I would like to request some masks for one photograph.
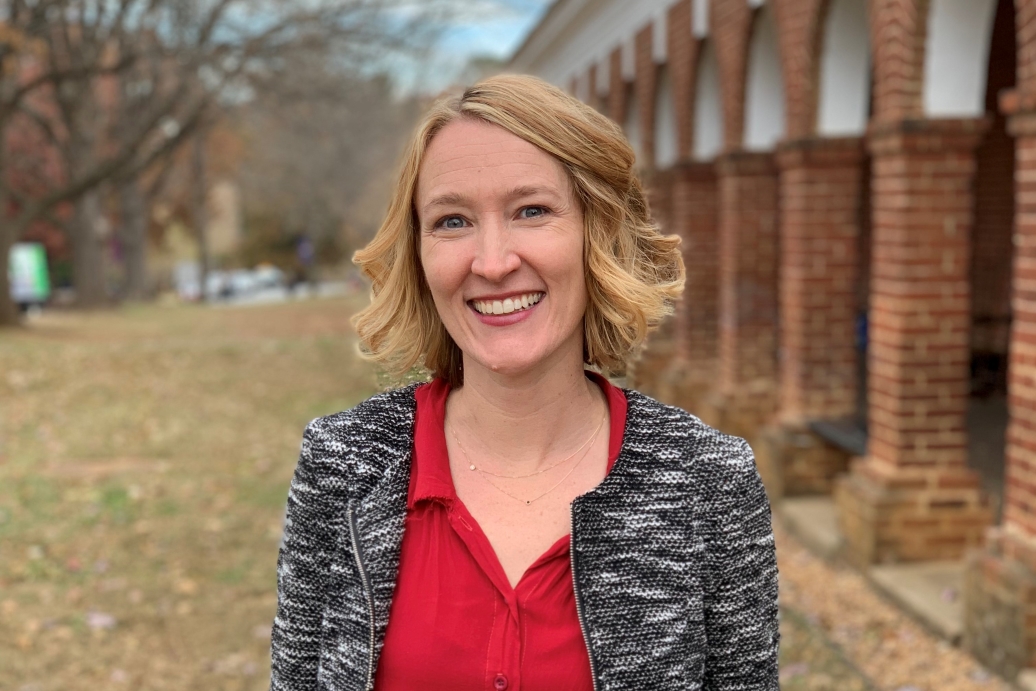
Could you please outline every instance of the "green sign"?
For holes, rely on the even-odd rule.
[[[47,300],[50,294],[50,285],[45,248],[42,244],[34,243],[19,243],[12,247],[9,258],[10,295],[15,303],[41,303]]]

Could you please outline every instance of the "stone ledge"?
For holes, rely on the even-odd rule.
[[[865,572],[867,578],[877,590],[894,602],[933,633],[956,645],[960,644],[963,633],[963,584],[964,560],[951,560],[874,566]]]
[[[842,537],[838,529],[834,501],[828,496],[786,498],[780,501],[777,506],[780,518],[789,532],[815,554],[829,561],[837,558],[842,547]]]

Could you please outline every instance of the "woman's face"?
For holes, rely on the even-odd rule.
[[[588,302],[583,269],[583,214],[563,166],[552,156],[502,128],[479,121],[459,118],[446,126],[431,140],[419,173],[415,204],[420,225],[420,259],[438,314],[465,357],[465,369],[480,365],[501,374],[520,375],[572,357],[582,361],[583,341],[582,319]]]

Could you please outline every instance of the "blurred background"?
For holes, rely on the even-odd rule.
[[[1036,389],[1030,343],[1036,324],[1030,293],[1036,222],[1025,205],[1036,160],[1036,51],[1025,28],[1033,0],[0,0],[0,691],[266,689],[284,504],[304,425],[394,384],[360,359],[349,317],[366,302],[368,286],[348,260],[378,230],[408,132],[436,98],[501,71],[532,73],[551,81],[620,124],[634,148],[656,221],[682,238],[689,279],[684,299],[623,380],[751,442],[774,510],[781,581],[782,689],[1036,689]]]

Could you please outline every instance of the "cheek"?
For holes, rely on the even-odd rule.
[[[419,251],[419,255],[424,276],[430,291],[437,303],[448,301],[451,297],[461,286],[466,274],[464,259],[458,251],[453,251],[448,247],[434,241],[428,241],[423,239]]]

